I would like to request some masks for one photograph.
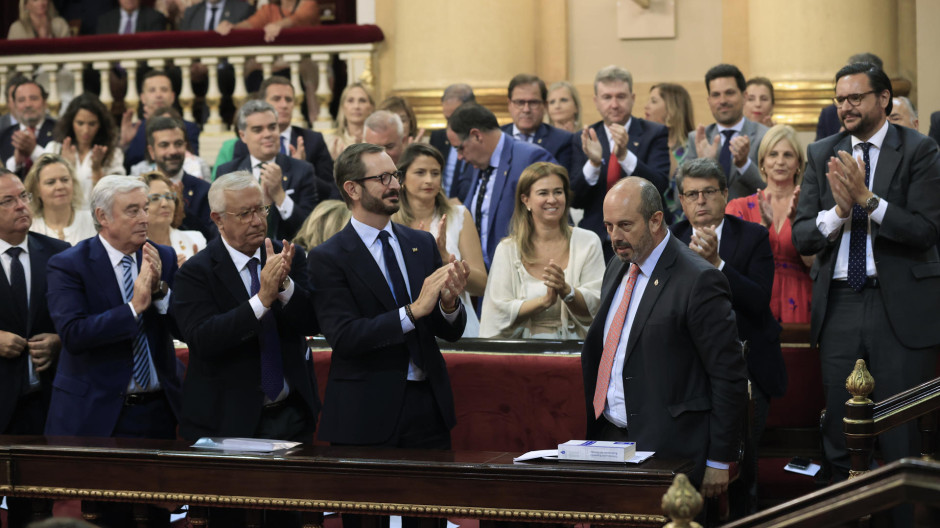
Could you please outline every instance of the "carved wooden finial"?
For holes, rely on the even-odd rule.
[[[875,381],[866,368],[866,362],[862,359],[858,359],[854,369],[846,380],[846,388],[853,397],[852,401],[856,403],[871,403],[868,397],[874,389]]]
[[[701,510],[703,506],[703,498],[691,484],[685,474],[679,473],[674,479],[672,484],[662,499],[662,511],[673,521],[667,524],[664,528],[702,528],[698,523],[692,521]]]

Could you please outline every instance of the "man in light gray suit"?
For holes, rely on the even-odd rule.
[[[744,92],[746,85],[744,76],[735,65],[719,64],[708,71],[705,76],[709,105],[716,122],[705,127],[701,125],[688,135],[688,159],[699,157],[711,157],[718,160],[727,175],[729,199],[750,195],[765,187],[767,183],[760,177],[757,155],[760,143],[768,127],[743,118]]]
[[[236,24],[250,17],[255,11],[254,6],[241,0],[204,0],[206,1],[192,5],[186,9],[179,25],[179,30],[190,31],[212,31],[221,21],[227,21]]]

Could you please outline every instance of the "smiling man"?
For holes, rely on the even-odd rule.
[[[508,109],[513,122],[502,127],[503,131],[518,140],[534,144],[547,150],[570,174],[573,148],[571,133],[543,122],[547,105],[547,88],[544,81],[536,76],[528,74],[518,74],[510,81],[508,89]]]
[[[44,88],[33,80],[24,80],[12,88],[13,106],[16,110],[17,125],[9,127],[0,133],[0,155],[7,169],[14,172],[23,180],[31,166],[42,153],[44,147],[52,138],[56,121],[48,117],[46,104],[47,94]]]

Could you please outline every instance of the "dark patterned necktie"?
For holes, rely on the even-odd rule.
[[[719,155],[719,163],[725,171],[726,176],[730,175],[731,169],[732,157],[730,149],[730,142],[736,131],[734,130],[725,130],[721,132],[724,136],[724,141],[721,147]]]
[[[855,203],[852,208],[852,219],[850,236],[847,278],[848,283],[856,292],[860,292],[864,287],[867,276],[866,249],[868,226],[868,215],[861,205]],[[870,180],[870,160],[869,151],[871,144],[866,142],[859,144],[863,152],[863,161],[865,165],[865,186],[869,188]]]
[[[490,166],[480,172],[480,181],[477,194],[474,219],[478,233],[482,236],[482,232],[481,228],[482,224],[483,208],[483,204],[486,193],[488,182],[495,167]]]
[[[383,230],[378,234],[382,244],[383,259],[385,263],[391,285],[392,292],[397,306],[401,307],[411,303],[412,301],[409,295],[404,277],[390,242],[390,233]],[[420,347],[414,337],[417,330],[406,333],[406,343],[408,347],[410,359],[417,367],[422,368],[423,362],[420,353]]]
[[[27,332],[28,310],[28,304],[25,271],[19,257],[23,250],[22,248],[13,246],[9,248],[6,252],[11,258],[9,281],[12,292],[14,312],[21,324],[18,333],[19,335],[26,336]]]

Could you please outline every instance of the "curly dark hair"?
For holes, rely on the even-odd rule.
[[[109,164],[117,147],[118,131],[114,120],[110,113],[97,96],[91,93],[85,92],[74,98],[70,103],[64,113],[58,120],[53,134],[56,141],[62,143],[67,136],[77,147],[77,139],[73,127],[73,121],[80,110],[86,110],[96,115],[100,127],[92,141],[92,145],[101,145],[109,147],[104,160],[105,165]]]

